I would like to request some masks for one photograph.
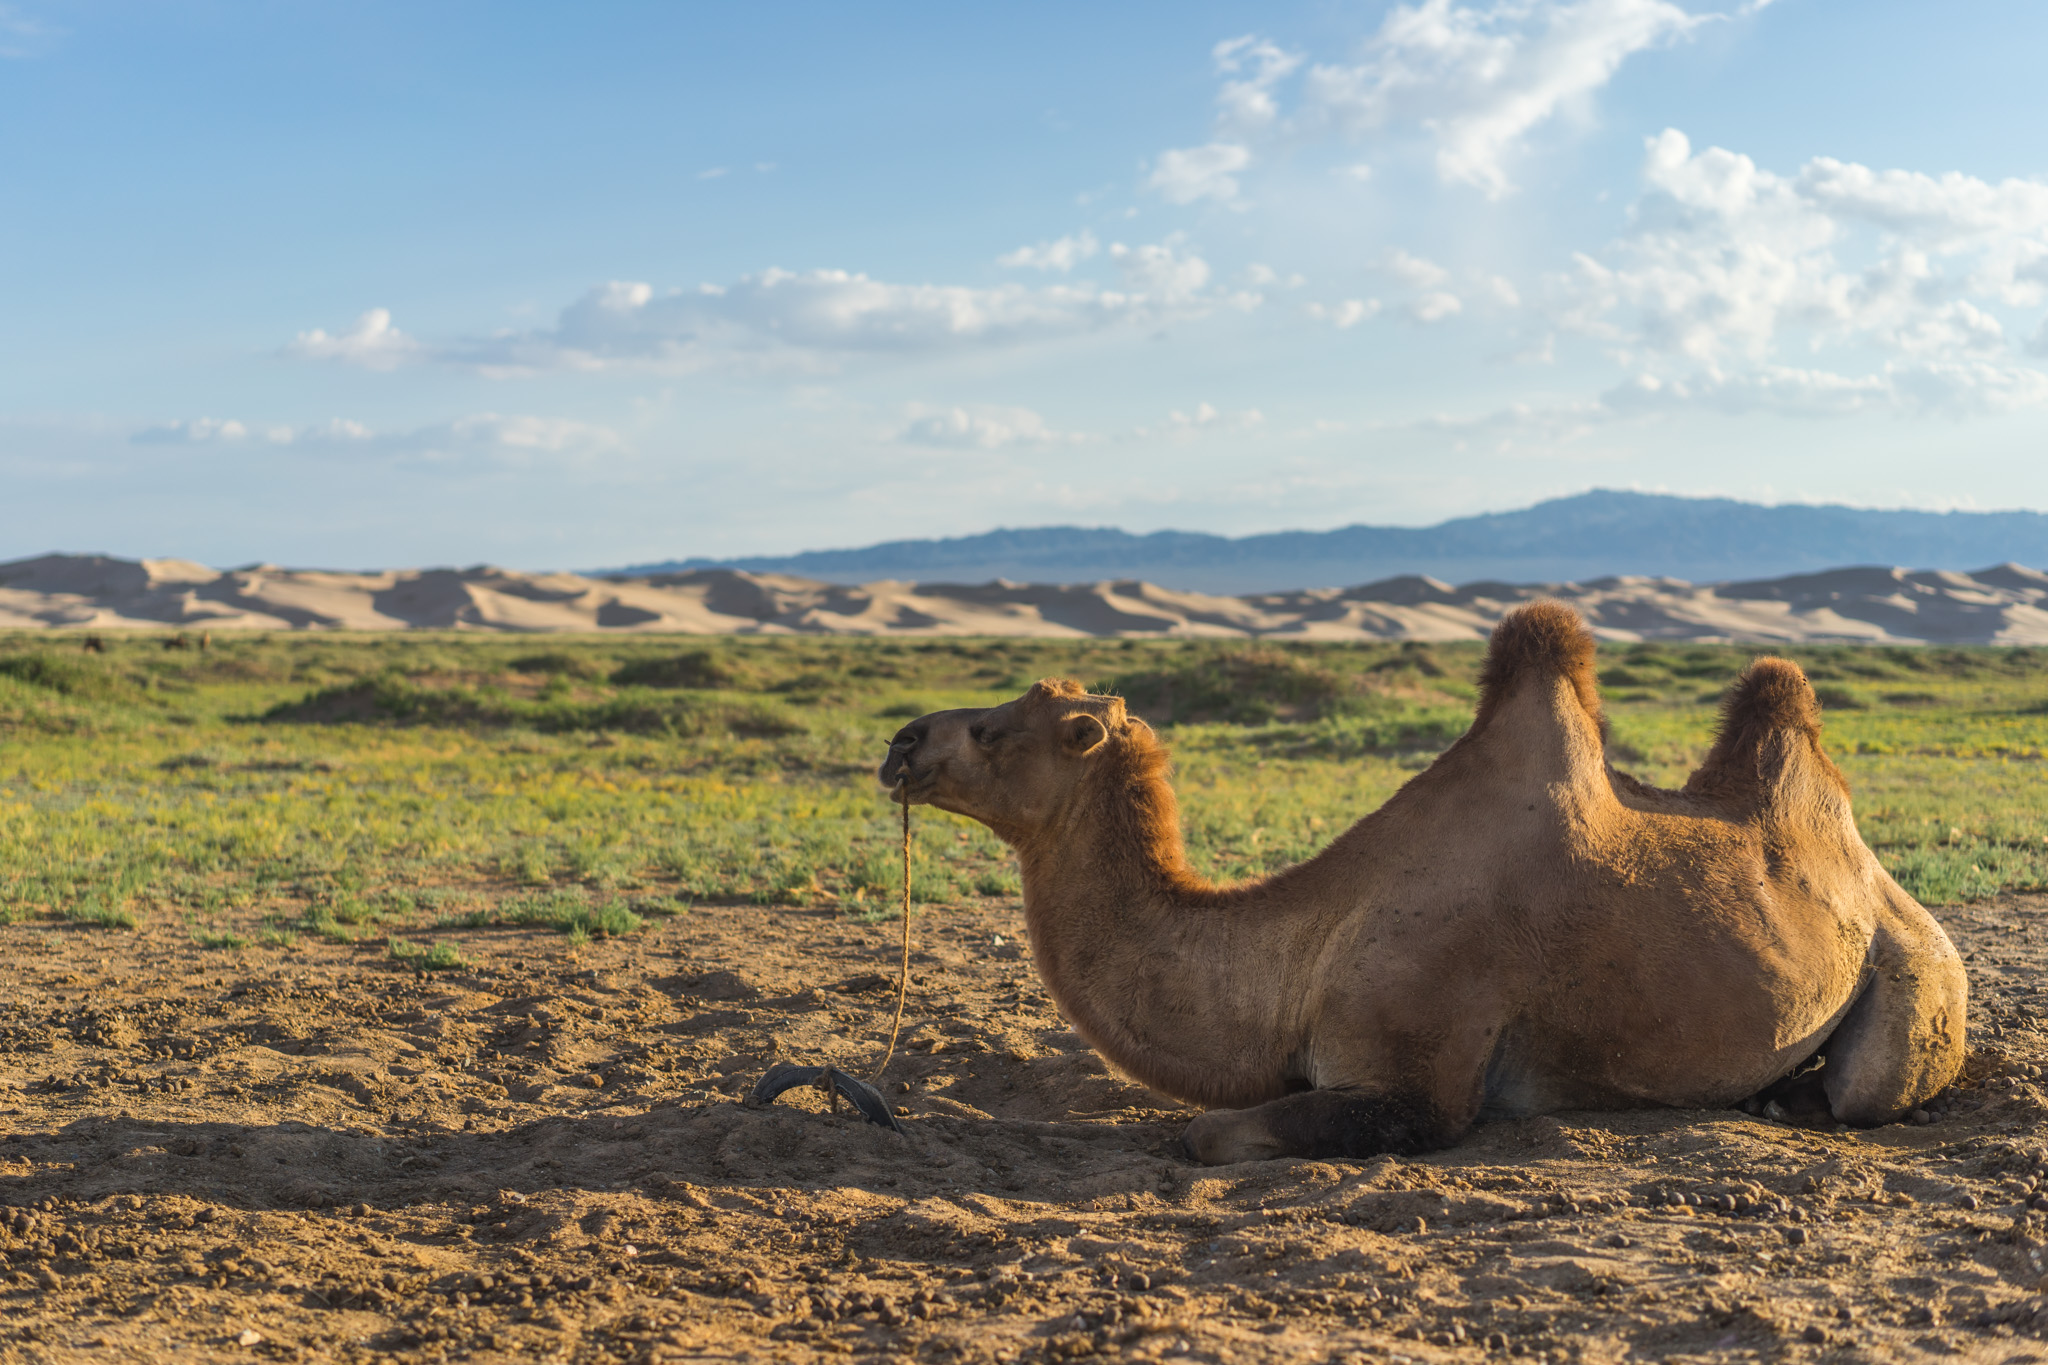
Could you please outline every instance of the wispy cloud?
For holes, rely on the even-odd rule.
[[[1092,438],[1082,433],[1054,431],[1037,412],[1022,407],[949,407],[935,410],[913,405],[907,423],[896,432],[895,439],[904,444],[951,450],[994,450],[1015,447],[1080,444]]]
[[[264,424],[209,417],[169,420],[133,431],[130,441],[145,445],[212,448],[290,447],[316,455],[393,458],[434,462],[483,459],[503,463],[582,459],[615,451],[625,446],[620,433],[607,426],[570,419],[485,412],[409,429],[380,431],[358,421],[338,418],[306,425]]]
[[[1439,176],[1498,198],[1513,188],[1508,164],[1531,134],[1604,87],[1631,56],[1680,39],[1717,15],[1693,15],[1667,0],[1505,0],[1469,5],[1450,0],[1426,0],[1390,10],[1356,62],[1315,62],[1251,34],[1218,44],[1211,55],[1221,80],[1212,141],[1160,153],[1145,183],[1171,202],[1237,201],[1247,172],[1265,147],[1332,137],[1355,142],[1390,136],[1420,136],[1433,146]],[[1359,162],[1339,169],[1357,180],[1369,178],[1370,166]],[[1292,90],[1292,109],[1282,107],[1283,90]]]
[[[907,356],[1024,345],[1138,326],[1196,319],[1220,307],[1253,308],[1262,301],[1257,292],[1212,290],[1210,265],[1182,240],[1173,238],[1155,244],[1111,244],[1105,253],[1117,279],[1115,285],[1092,281],[1032,286],[1009,284],[990,287],[893,283],[854,272],[769,270],[726,284],[660,292],[645,282],[614,282],[593,289],[561,311],[553,327],[428,346],[396,329],[387,310],[373,309],[342,332],[306,331],[286,348],[290,354],[385,369],[410,361],[438,360],[500,374],[546,370],[639,367],[684,371],[729,364],[793,368],[799,371],[826,369],[851,356]],[[1054,269],[1062,258],[1084,259],[1082,238],[1025,249]]]
[[[46,56],[63,31],[22,11],[18,6],[0,3],[0,60],[27,60]]]
[[[1064,236],[1054,240],[1018,248],[997,258],[997,264],[1009,268],[1024,268],[1050,272],[1069,273],[1078,265],[1096,256],[1101,247],[1093,233],[1084,229],[1081,233]]]
[[[1512,188],[1506,162],[1529,134],[1575,102],[1604,87],[1629,57],[1681,37],[1703,21],[1665,0],[1577,0],[1573,3],[1517,2],[1462,6],[1450,0],[1424,0],[1423,4],[1393,9],[1358,64],[1317,64],[1305,75],[1302,123],[1359,138],[1402,126],[1421,129],[1435,142],[1437,170],[1444,180],[1469,184],[1496,198]]]
[[[286,354],[313,359],[336,360],[375,370],[389,370],[422,353],[419,342],[394,328],[390,311],[384,308],[373,308],[360,315],[348,328],[333,334],[317,328],[301,333],[285,347]]]
[[[1226,142],[1213,142],[1201,146],[1163,151],[1145,184],[1171,202],[1178,204],[1189,204],[1205,198],[1228,202],[1238,198],[1240,186],[1238,175],[1251,163],[1252,153],[1245,145]]]
[[[1379,299],[1346,299],[1333,304],[1309,303],[1305,310],[1310,318],[1326,322],[1340,330],[1347,330],[1377,315],[1383,307]]]

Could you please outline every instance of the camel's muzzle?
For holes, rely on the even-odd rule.
[[[892,739],[887,754],[878,774],[881,785],[894,789],[900,781],[906,786],[914,784],[917,776],[911,765],[912,753],[924,736],[928,726],[921,720],[905,727]]]

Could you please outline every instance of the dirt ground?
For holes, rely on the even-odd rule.
[[[841,908],[710,907],[581,949],[541,930],[462,931],[470,970],[418,975],[370,945],[205,950],[171,922],[128,933],[26,924],[0,929],[0,1250],[0,1360],[810,1360],[834,1356],[1039,1362],[1093,1357],[1246,1362],[1464,1358],[2048,1359],[2048,1228],[2041,1023],[2044,897],[1941,909],[1973,972],[1969,1079],[1920,1122],[1866,1132],[1809,1131],[1734,1112],[1577,1113],[1481,1127],[1461,1148],[1426,1158],[1191,1167],[1174,1141],[1189,1112],[1112,1076],[1062,1023],[1032,973],[1014,900],[921,914],[904,1051],[883,1082],[908,1136],[829,1114],[810,1089],[758,1110],[738,1102],[776,1058],[872,1065],[892,998],[895,925],[853,922]]]

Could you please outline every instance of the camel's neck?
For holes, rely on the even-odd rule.
[[[1124,1073],[1167,1094],[1204,1104],[1249,1105],[1287,1091],[1301,1032],[1293,1015],[1300,998],[1298,975],[1313,957],[1312,930],[1270,883],[1219,891],[1195,875],[1185,861],[1173,794],[1158,771],[1123,773],[1046,830],[1016,841],[1022,867],[1024,902],[1035,964],[1064,1013],[1082,1036]]]

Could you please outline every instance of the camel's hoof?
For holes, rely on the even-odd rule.
[[[869,1123],[887,1127],[900,1134],[903,1130],[881,1094],[865,1082],[837,1068],[799,1066],[789,1063],[778,1063],[761,1078],[749,1094],[749,1105],[767,1105],[790,1089],[803,1085],[818,1085],[822,1082],[846,1098]]]
[[[1251,1110],[1213,1110],[1198,1116],[1181,1136],[1182,1147],[1193,1160],[1206,1165],[1220,1165],[1271,1158],[1280,1155],[1279,1145],[1273,1141],[1262,1120]]]

